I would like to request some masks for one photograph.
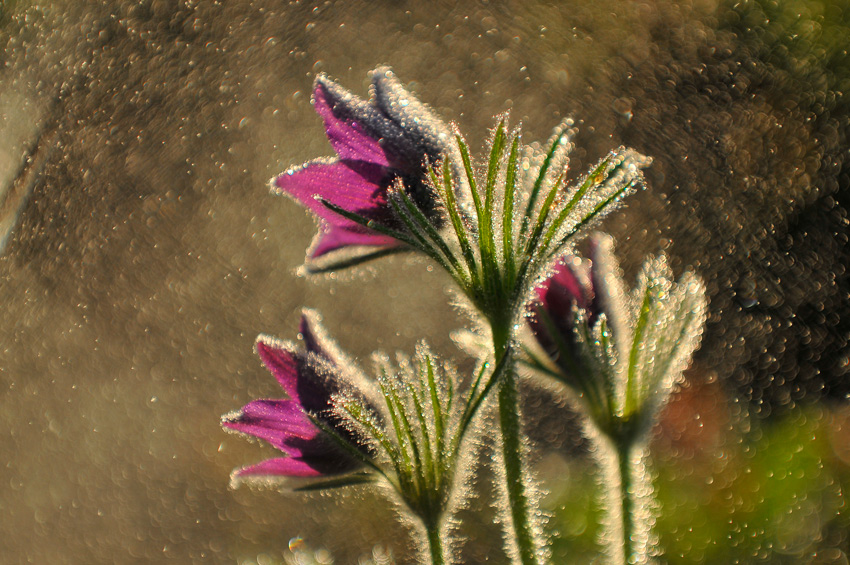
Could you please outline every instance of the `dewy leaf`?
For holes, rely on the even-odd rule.
[[[564,173],[555,181],[550,190],[540,209],[538,217],[531,235],[528,239],[525,251],[525,255],[530,258],[539,255],[545,255],[546,249],[546,243],[541,247],[539,253],[537,249],[538,241],[549,219],[550,212],[558,194],[560,186],[564,179]]]
[[[409,249],[402,247],[391,247],[389,248],[381,248],[368,252],[357,252],[350,254],[337,253],[333,258],[317,260],[313,260],[306,267],[306,272],[313,274],[321,274],[349,268],[383,257],[400,253],[408,252]]]
[[[477,263],[468,238],[465,224],[459,213],[456,196],[454,192],[455,183],[453,183],[450,163],[447,158],[442,165],[442,178],[438,179],[435,172],[431,169],[431,178],[436,189],[440,191],[462,253],[465,260],[472,284],[477,284],[479,277]]]
[[[653,294],[655,282],[646,271],[650,268],[648,261],[636,288],[634,302],[638,307],[632,322],[632,342],[629,353],[624,408],[625,413],[629,414],[639,408],[642,394],[644,373],[642,369],[647,362],[646,355],[650,351],[651,341],[647,339],[654,327],[653,320]]]
[[[658,305],[657,328],[654,346],[655,356],[652,364],[644,369],[650,373],[642,378],[646,384],[646,395],[647,413],[654,413],[667,398],[689,363],[694,352],[700,343],[706,316],[707,304],[704,285],[693,273],[687,272],[670,290],[665,305]]]
[[[569,215],[591,187],[599,183],[607,168],[610,161],[610,156],[601,161],[593,171],[587,176],[573,193],[569,201],[563,208],[556,219],[552,223],[547,233],[542,246],[543,251],[547,250],[552,239]]]
[[[541,188],[558,149],[562,145],[566,146],[566,139],[567,131],[563,124],[556,129],[555,134],[550,142],[549,150],[541,165],[530,194],[522,220],[521,233],[526,233],[534,211],[539,192]]]
[[[445,257],[451,265],[451,267],[443,265],[455,278],[459,278],[464,285],[468,282],[467,277],[457,258],[444,239],[405,192],[404,190],[399,190],[391,195],[391,199],[398,196],[403,200],[406,210],[416,222],[417,229],[424,230],[431,242],[437,246],[444,257]],[[433,257],[438,260],[440,260],[434,255],[438,255],[435,249]]]
[[[506,279],[512,283],[514,279],[515,267],[514,249],[513,247],[514,213],[514,202],[517,179],[517,157],[520,138],[518,131],[514,137],[508,159],[505,183],[505,187],[502,224],[503,234],[503,254],[505,265]]]
[[[580,385],[579,392],[584,394],[586,404],[597,424],[605,428],[611,420],[621,415],[617,395],[616,357],[609,357],[611,351],[601,345],[599,335],[602,324],[598,323],[592,328],[588,325],[588,321],[584,312],[578,311],[575,316],[575,331],[578,350],[583,361],[581,373],[577,373],[573,380]],[[605,315],[601,314],[598,321],[604,323]]]
[[[357,224],[383,234],[387,235],[414,247],[416,247],[415,241],[408,235],[381,224],[354,212],[349,211],[325,199],[319,199],[322,205],[339,215]]]
[[[495,251],[495,243],[493,219],[493,214],[495,206],[494,193],[496,182],[502,162],[505,142],[505,124],[503,119],[496,130],[493,138],[488,166],[486,183],[485,188],[485,199],[483,225],[487,232],[482,232],[482,238],[487,238],[487,245],[492,251],[492,259],[494,262],[493,271],[497,269],[495,263],[497,259]]]
[[[325,490],[372,483],[376,482],[376,475],[369,473],[357,473],[336,478],[322,481],[315,481],[303,486],[293,489],[298,492],[307,492],[321,490]]]
[[[641,169],[646,168],[651,163],[651,159],[630,149],[620,148],[613,156],[605,159],[592,171],[574,191],[569,202],[562,210],[545,237],[545,243],[542,247],[549,256],[555,255],[580,231],[586,229],[610,212],[619,201],[645,183]]]
[[[445,270],[457,278],[461,278],[462,273],[455,270],[432,243],[423,232],[424,227],[418,224],[416,218],[409,210],[405,210],[399,202],[400,197],[390,196],[390,202],[398,217],[402,219],[407,228],[409,233],[413,235],[417,242],[416,247],[426,255],[438,262]]]
[[[460,151],[465,172],[472,196],[477,220],[477,238],[479,246],[479,256],[481,263],[485,293],[492,293],[496,290],[493,285],[495,275],[494,250],[491,244],[493,239],[488,236],[488,221],[489,213],[482,203],[478,191],[473,168],[470,158],[467,145],[461,136],[457,134],[456,139]]]

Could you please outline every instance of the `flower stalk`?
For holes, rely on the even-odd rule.
[[[440,525],[440,519],[435,520],[430,520],[424,523],[427,535],[428,544],[430,557],[432,565],[444,565],[446,561],[443,542],[443,536]]]

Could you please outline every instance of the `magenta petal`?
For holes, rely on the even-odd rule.
[[[322,159],[312,161],[301,167],[289,169],[274,180],[274,186],[297,200],[303,205],[325,220],[352,223],[330,210],[314,197],[317,196],[347,210],[356,211],[361,214],[370,210],[377,211],[387,210],[386,187],[392,176],[389,170],[370,163]]]
[[[318,160],[296,169],[292,169],[278,176],[274,182],[276,188],[297,200],[323,220],[323,229],[309,254],[315,258],[337,249],[351,245],[390,247],[400,244],[396,239],[372,231],[328,209],[317,197],[369,219],[382,220],[386,223],[392,222],[386,198],[386,189],[393,177],[388,169],[364,162]]]
[[[290,398],[298,401],[298,392],[299,365],[297,353],[282,341],[266,336],[258,336],[256,343],[256,350],[264,364],[275,377]]]
[[[324,417],[331,405],[331,396],[338,391],[335,370],[329,365],[323,365],[321,361],[316,359],[310,360],[305,352],[296,353],[291,352],[287,344],[269,336],[260,335],[257,339],[256,346],[258,353],[266,366],[271,371],[288,395],[302,410]]]
[[[342,108],[357,105],[364,109],[368,108],[363,101],[327,79],[318,77],[313,94],[313,103],[316,111],[323,119],[328,138],[337,154],[344,159],[360,160],[387,167],[390,164],[378,138],[366,132],[361,124],[351,117],[345,116],[335,109],[339,102]]]
[[[327,230],[319,234],[309,250],[309,258],[316,259],[334,251],[347,247],[363,246],[388,248],[400,245],[398,241],[390,237],[371,232],[362,232],[337,226],[330,226]]]
[[[310,449],[309,442],[316,441],[320,431],[303,411],[298,403],[290,400],[258,400],[250,403],[243,408],[236,418],[225,420],[222,425],[226,428],[253,436],[268,442],[273,446],[290,455],[298,456],[316,449]]]
[[[573,329],[573,306],[586,310],[591,306],[592,292],[587,279],[586,266],[576,258],[567,258],[556,266],[552,275],[535,289],[539,302],[537,310],[529,320],[529,324],[541,346],[551,355],[558,356],[559,343],[568,346],[574,342]],[[549,323],[554,327],[556,335],[552,335]],[[544,319],[545,315],[548,319],[548,323]]]
[[[236,471],[235,476],[241,478],[247,477],[266,476],[307,477],[317,477],[325,475],[321,471],[314,468],[304,461],[296,458],[273,458],[261,462],[255,465],[245,467]]]
[[[571,316],[573,302],[580,308],[585,308],[589,306],[591,298],[578,270],[581,267],[568,263],[556,265],[554,274],[536,290],[543,307],[547,309],[552,316]]]
[[[331,342],[320,323],[320,317],[318,313],[309,309],[305,309],[302,314],[299,326],[299,332],[304,342],[307,351],[315,354],[327,360],[333,365],[339,366],[334,354],[335,345]]]

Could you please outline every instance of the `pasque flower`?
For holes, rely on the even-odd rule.
[[[651,160],[624,146],[609,153],[585,174],[574,178],[568,167],[574,129],[571,119],[560,124],[543,152],[522,143],[519,128],[511,130],[503,118],[494,129],[489,143],[489,158],[475,163],[461,134],[451,131],[402,86],[386,67],[373,71],[370,100],[362,100],[323,75],[316,79],[312,103],[324,121],[328,138],[337,155],[293,168],[273,180],[274,190],[291,196],[319,217],[321,227],[308,253],[307,270],[322,271],[348,266],[399,249],[415,249],[446,269],[490,331],[493,361],[496,367],[483,390],[490,390],[499,379],[499,418],[502,433],[506,519],[511,554],[524,565],[546,561],[541,517],[533,510],[533,487],[524,461],[516,375],[513,369],[516,332],[529,295],[554,258],[645,182],[641,171]],[[350,419],[371,435],[396,470],[385,475],[419,516],[435,515],[415,492],[428,481],[406,480],[432,465],[411,463],[429,441],[408,432],[402,418],[395,418],[404,405],[412,416],[420,416],[416,391],[400,388],[412,399],[410,403],[387,399],[387,420],[392,422],[397,442],[386,439],[386,428],[372,427],[356,403],[342,403]],[[410,445],[412,454],[398,447]]]
[[[427,534],[421,546],[435,564],[442,564],[450,556],[441,534],[451,509],[453,485],[465,432],[495,379],[482,383],[488,365],[482,365],[465,403],[455,401],[454,391],[459,381],[453,369],[440,363],[423,342],[412,359],[400,354],[397,369],[386,356],[375,355],[379,378],[369,381],[326,335],[315,312],[304,310],[299,331],[306,347],[265,336],[258,337],[255,348],[266,366],[290,398],[256,400],[221,419],[225,429],[262,439],[287,455],[235,470],[234,483],[247,479],[299,478],[310,481],[299,488],[329,488],[382,480],[396,491],[401,502],[420,520]]]
[[[594,446],[593,451],[606,476],[604,534],[611,542],[607,547],[608,557],[611,563],[649,563],[657,546],[652,531],[652,484],[647,470],[649,433],[660,407],[682,375],[700,341],[706,314],[705,286],[693,272],[687,272],[675,283],[664,254],[644,262],[635,289],[630,294],[626,289],[613,252],[613,238],[604,234],[596,234],[591,238],[590,265],[571,255],[562,259],[551,276],[536,288],[538,301],[533,307],[529,323],[538,341],[555,365],[533,358],[533,364],[564,382],[576,392],[588,417],[587,428]]]
[[[368,439],[352,428],[335,407],[335,398],[340,395],[356,398],[367,407],[378,407],[383,400],[373,382],[365,379],[326,334],[315,312],[304,310],[299,330],[305,344],[304,348],[264,335],[258,336],[256,349],[265,366],[275,376],[289,399],[263,399],[250,402],[239,411],[222,417],[223,428],[264,440],[287,455],[242,468],[234,472],[234,479],[257,477],[297,477],[312,478],[346,473],[357,470],[373,454]],[[373,413],[380,414],[380,410],[376,408]]]
[[[578,391],[596,423],[607,433],[629,433],[647,430],[657,410],[690,362],[691,356],[699,344],[706,311],[706,303],[703,283],[690,271],[675,283],[664,255],[646,260],[635,288],[630,294],[624,285],[613,250],[613,238],[600,232],[590,239],[590,262],[574,256],[566,256],[556,265],[551,276],[536,288],[537,300],[530,308],[529,324],[538,342],[558,368],[548,371]],[[544,368],[546,364],[537,360],[538,367]]]
[[[324,202],[387,227],[401,227],[388,200],[388,190],[396,183],[401,183],[405,192],[425,214],[434,219],[436,212],[431,192],[425,182],[427,162],[434,163],[453,151],[449,128],[402,86],[388,67],[380,67],[371,72],[372,83],[370,100],[364,101],[324,75],[319,75],[315,81],[312,100],[315,109],[324,121],[327,136],[337,156],[317,159],[290,169],[272,180],[273,190],[290,196],[319,216],[321,227],[308,253],[308,266],[317,269],[326,262],[336,264],[340,260],[329,255],[343,253],[345,262],[350,263],[389,251],[402,245],[396,238],[370,229],[330,209]]]
[[[537,341],[554,362],[566,370],[575,370],[578,362],[578,351],[573,335],[577,310],[587,312],[588,321],[592,323],[598,315],[598,311],[592,307],[595,295],[590,277],[590,264],[577,256],[567,255],[556,264],[551,275],[534,289],[536,301],[531,306],[528,321]]]

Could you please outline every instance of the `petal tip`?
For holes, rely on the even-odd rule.
[[[291,361],[297,354],[297,348],[295,344],[267,334],[260,334],[255,338],[254,347],[256,352],[267,367],[268,367],[281,357],[285,357]]]

